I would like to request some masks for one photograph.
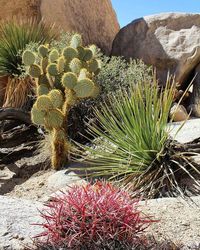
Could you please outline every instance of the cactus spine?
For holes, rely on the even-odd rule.
[[[37,83],[37,87],[36,91],[37,95],[37,99],[32,109],[31,114],[32,120],[35,124],[44,126],[44,127],[52,136],[52,167],[57,170],[63,167],[68,160],[71,147],[67,133],[68,115],[71,107],[78,103],[82,98],[95,98],[99,90],[98,86],[94,81],[94,76],[100,71],[100,62],[95,57],[95,46],[85,47],[82,44],[82,39],[79,34],[75,34],[72,38],[69,46],[68,46],[61,52],[55,49],[49,49],[49,47],[44,45],[40,45],[36,54],[28,50],[23,53],[23,62],[28,68],[30,75],[36,79]]]

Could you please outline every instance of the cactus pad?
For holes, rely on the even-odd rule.
[[[38,48],[38,52],[41,57],[43,57],[43,58],[48,56],[48,47],[44,45],[40,45]]]
[[[45,123],[47,126],[48,127],[57,129],[55,128],[62,128],[64,120],[64,116],[62,112],[58,109],[51,109],[53,110],[49,111],[45,117]]]
[[[49,75],[53,76],[57,76],[59,73],[57,68],[57,64],[55,63],[50,63],[47,68],[47,73],[48,71]]]
[[[81,62],[78,58],[74,58],[70,63],[69,66],[72,72],[76,74],[79,74],[82,67],[82,63]]]
[[[53,108],[53,105],[50,98],[46,95],[42,95],[38,97],[36,103],[36,107],[41,111],[48,111]]]
[[[43,125],[44,123],[45,112],[43,111],[38,110],[35,104],[34,104],[31,111],[31,118],[34,124],[39,125]]]
[[[59,59],[59,54],[57,50],[55,49],[53,49],[49,54],[49,59],[51,63],[52,61],[52,63],[57,61],[58,57]]]
[[[65,69],[65,60],[63,56],[59,57],[57,64],[57,69],[59,73],[63,73],[63,72]]]
[[[92,99],[93,98],[96,98],[99,94],[100,93],[100,89],[98,85],[96,84],[94,84],[93,90],[91,94]]]
[[[86,68],[82,68],[84,69],[81,69],[78,79],[79,80],[81,80],[87,78],[87,77],[89,73]]]
[[[85,79],[81,79],[83,80],[78,81],[77,85],[74,87],[74,91],[75,91],[78,98],[84,98],[89,97],[91,96],[94,89],[94,85],[93,81],[87,78]]]
[[[47,68],[49,61],[47,57],[43,57],[45,58],[42,58],[41,63],[41,65],[40,63],[43,73],[47,73]]]
[[[82,38],[80,34],[74,34],[71,40],[70,45],[72,47],[76,49],[77,47],[82,46]]]
[[[50,91],[48,95],[49,96],[54,108],[61,108],[64,102],[63,95],[61,91],[56,89],[54,89]]]
[[[89,46],[89,49],[92,51],[94,58],[97,54],[97,49],[96,45],[93,44]]]
[[[35,64],[32,64],[29,68],[29,74],[34,78],[39,78],[39,77],[42,73],[42,71],[39,65]]]
[[[65,88],[72,89],[74,88],[77,83],[77,77],[74,73],[70,72],[66,73],[65,73],[62,78],[62,84]]]
[[[85,51],[84,47],[80,46],[77,48],[78,53],[78,57],[80,60],[84,60],[83,59],[85,55]]]
[[[92,60],[88,62],[88,68],[89,72],[94,72],[92,73],[98,72],[96,71],[100,68],[100,64],[98,60],[96,59],[92,59]]]
[[[38,86],[37,89],[37,94],[38,96],[45,95],[49,93],[49,88],[46,86],[48,85],[42,84]]]
[[[87,48],[85,50],[85,54],[83,59],[84,61],[88,61],[92,59],[93,55],[93,53],[91,49]]]
[[[66,47],[63,51],[63,55],[66,60],[70,60],[74,58],[78,57],[78,51],[75,49],[71,47]]]
[[[25,66],[29,66],[35,63],[35,59],[36,59],[35,55],[32,51],[28,50],[24,51],[24,52],[22,56],[22,60]]]
[[[39,76],[38,83],[39,85],[43,84],[49,86],[49,81],[46,75],[47,74],[43,74]]]

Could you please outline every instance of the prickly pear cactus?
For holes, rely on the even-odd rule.
[[[70,150],[70,144],[67,133],[68,114],[72,106],[76,105],[83,98],[95,97],[98,95],[99,89],[98,85],[94,82],[94,76],[100,71],[100,61],[96,59],[95,55],[96,51],[96,47],[92,45],[88,47],[83,47],[82,43],[82,39],[79,34],[75,34],[72,38],[69,46],[63,49],[62,53],[55,49],[49,49],[48,46],[42,45],[39,46],[37,55],[27,49],[23,54],[23,62],[27,67],[30,75],[37,80],[37,90],[36,88],[37,99],[32,109],[31,114],[32,120],[35,124],[44,126],[47,131],[52,134],[52,167],[55,169],[59,169],[67,162]]]

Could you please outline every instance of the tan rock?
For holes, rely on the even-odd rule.
[[[169,13],[165,13],[161,14],[149,16],[135,20],[120,30],[113,43],[112,55],[118,55],[123,56],[126,58],[136,58],[143,59],[146,64],[150,64],[156,67],[159,79],[164,84],[166,80],[168,72],[171,74],[175,74],[177,82],[181,85],[186,82],[188,78],[199,62],[200,54],[200,14]]]
[[[183,105],[178,105],[176,102],[172,107],[170,111],[170,119],[173,119],[174,122],[184,121],[188,119],[188,115],[187,111]]]
[[[14,16],[27,17],[36,17],[39,19],[44,18],[47,22],[49,24],[55,23],[56,27],[63,29],[65,31],[76,31],[82,34],[85,42],[88,43],[95,43],[101,48],[108,54],[110,53],[112,42],[116,34],[119,30],[119,26],[115,12],[112,7],[111,0],[27,0],[1,0],[0,15],[1,19],[8,19]]]

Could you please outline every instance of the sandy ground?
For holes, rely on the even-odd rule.
[[[39,201],[44,201],[48,195],[50,195],[54,190],[48,188],[48,182],[47,184],[48,177],[54,173],[55,173],[55,171],[48,169],[50,170],[43,170],[38,172],[33,175],[27,180],[21,184],[15,186],[13,190],[7,194],[5,195],[7,196],[32,200]]]

